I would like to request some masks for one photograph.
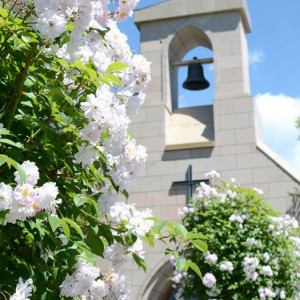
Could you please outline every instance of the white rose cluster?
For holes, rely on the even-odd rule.
[[[194,208],[185,206],[186,207],[181,208],[183,209],[179,208],[177,211],[177,214],[179,218],[185,217],[184,216],[184,215],[193,213],[194,212]]]
[[[274,217],[270,217],[270,218],[274,224],[275,223],[275,226],[274,225],[273,226],[270,230],[274,230],[274,235],[275,234],[276,235],[284,234],[286,236],[290,236],[290,232],[293,230],[298,228],[299,226],[299,224],[297,220],[289,215],[284,215],[286,216]],[[275,229],[276,225],[276,231]]]
[[[203,259],[190,247],[179,253],[187,260],[197,261],[199,267],[204,273],[202,284],[191,273],[186,277],[177,274],[173,277],[173,281],[179,291],[176,295],[176,299],[183,299],[183,297],[199,295],[204,299],[218,299],[231,298],[242,299],[247,298],[244,288],[246,283],[254,298],[263,299],[300,299],[300,248],[299,225],[296,219],[288,215],[278,217],[272,209],[266,207],[261,199],[261,191],[256,189],[251,190],[243,188],[235,184],[235,180],[231,180],[233,184],[218,181],[220,175],[214,171],[206,173],[206,177],[210,180],[210,184],[201,183],[195,193],[188,206],[178,210],[178,215],[182,220],[187,229],[207,235],[208,239],[208,251],[203,255]],[[242,288],[238,291],[230,291],[229,287]],[[289,253],[286,257],[280,253]]]
[[[273,272],[270,266],[268,265],[266,266],[262,266],[262,269],[260,270],[260,274],[268,276],[273,276]]]
[[[89,262],[80,257],[74,267],[74,271],[70,276],[68,273],[65,279],[60,286],[62,296],[70,297],[74,298],[81,297],[81,299],[101,299],[103,298],[107,300],[113,299],[124,300],[129,300],[131,291],[129,283],[125,281],[126,279],[121,269],[114,270],[116,269],[111,268],[105,273],[101,273],[99,268],[94,266]],[[106,249],[106,257],[117,262],[118,260],[123,262],[125,253],[125,251],[121,250],[121,245],[116,246],[115,243],[113,251]]]
[[[234,268],[232,262],[228,261],[226,261],[220,264],[220,270],[223,271],[229,271],[229,272],[233,270]]]
[[[143,259],[144,257],[143,243],[141,239],[139,238],[138,237],[134,244],[128,247],[126,247],[120,243],[116,242],[110,246],[106,246],[105,250],[105,254],[104,256],[111,264],[111,268],[118,271],[119,272],[121,272],[125,264],[134,262],[131,253],[133,253]]]
[[[105,72],[108,66],[115,61],[122,62],[130,67],[117,74],[121,81],[121,86],[114,85],[113,88],[106,85],[100,85],[95,95],[91,94],[87,96],[87,101],[81,103],[81,108],[84,112],[85,116],[88,120],[88,124],[79,132],[83,143],[79,148],[79,152],[75,156],[76,162],[81,163],[85,167],[91,164],[99,158],[99,151],[103,152],[110,164],[110,174],[115,182],[121,189],[125,189],[133,184],[137,176],[140,165],[145,162],[147,156],[145,147],[136,144],[135,140],[129,137],[127,131],[130,120],[137,112],[143,103],[145,98],[143,91],[151,79],[150,72],[150,64],[142,55],[133,55],[127,43],[127,37],[120,32],[114,21],[109,20],[107,24],[108,28],[104,37],[105,43],[95,32],[90,32],[78,40],[77,37],[82,36],[82,32],[76,33],[76,27],[73,29],[71,39],[66,47],[71,47],[73,56],[69,56],[69,50],[65,47],[64,54],[60,48],[59,53],[55,53],[70,62],[77,60],[81,60],[86,63],[91,58],[96,66],[98,72]],[[82,53],[72,50],[82,47]],[[105,140],[101,140],[105,134]],[[72,38],[74,32],[74,42]]]
[[[204,254],[204,258],[206,261],[210,261],[212,265],[215,265],[216,264],[218,260],[218,256],[215,254],[213,254],[208,251],[206,255],[204,252],[203,256]]]
[[[109,11],[110,0],[73,0],[34,0],[35,13],[32,21],[36,30],[40,32],[43,37],[47,37],[53,40],[69,29],[67,27],[70,22],[73,28],[68,42],[59,47],[54,46],[51,50],[54,54],[70,63],[76,61],[88,62],[92,60],[98,72],[104,73],[109,65],[116,61],[126,64],[128,68],[117,74],[121,82],[121,86],[115,85],[111,87],[105,84],[100,85],[96,93],[88,95],[86,102],[81,103],[81,107],[89,123],[79,132],[82,142],[75,157],[75,161],[86,167],[99,158],[99,151],[103,152],[110,164],[110,174],[115,182],[122,190],[132,185],[137,177],[140,165],[146,161],[146,148],[140,145],[136,145],[136,141],[128,136],[127,132],[130,121],[144,102],[145,95],[143,92],[150,80],[150,64],[142,55],[133,55],[127,43],[127,37],[118,28],[115,21],[111,19],[114,15],[117,21],[121,21],[131,14],[139,0],[121,1],[115,12]],[[76,74],[72,71],[65,79],[65,83],[70,87],[74,87],[71,77]],[[103,39],[96,30],[104,31]]]
[[[212,171],[205,173],[205,177],[212,180],[215,179],[220,179],[220,175],[217,171],[213,170]]]
[[[24,282],[23,283],[23,279],[20,277],[17,284],[15,293],[10,297],[10,300],[29,300],[29,298],[32,294],[32,286],[33,280],[30,278]]]
[[[103,26],[107,25],[111,14],[113,14],[118,22],[125,20],[128,16],[132,15],[132,11],[139,1],[140,0],[120,1],[115,13],[111,13],[109,7],[111,0],[105,0],[89,1],[81,0],[34,0],[34,4],[36,11],[36,17],[33,17],[34,26],[40,31],[42,35],[47,37],[53,40],[58,37],[68,29],[67,26],[68,22],[75,20],[75,31],[88,28],[95,24]],[[16,9],[28,1],[18,1]],[[12,7],[12,0],[8,4]]]
[[[53,41],[65,32],[68,32],[68,24],[72,24],[72,29],[69,40],[59,48],[56,43],[50,50],[54,54],[70,63],[74,63],[76,60],[85,63],[92,60],[99,73],[105,72],[108,66],[116,61],[126,64],[128,68],[117,74],[121,82],[121,86],[115,85],[111,87],[104,84],[100,85],[95,95],[89,94],[86,101],[80,104],[89,122],[80,132],[80,136],[83,142],[75,156],[76,162],[81,163],[85,168],[99,158],[98,152],[101,150],[111,164],[110,174],[116,184],[120,186],[121,190],[126,188],[133,184],[137,176],[139,167],[146,159],[146,148],[139,145],[127,135],[127,131],[130,120],[137,112],[143,103],[145,98],[144,90],[151,79],[150,72],[150,63],[141,55],[137,54],[133,55],[127,42],[127,37],[118,28],[116,22],[112,19],[115,15],[116,21],[123,21],[126,17],[131,15],[134,8],[140,0],[119,1],[115,12],[110,11],[112,5],[110,0],[33,0],[35,11],[32,16],[33,27],[43,36]],[[70,74],[66,75],[65,82],[71,90],[75,88],[71,77],[77,73],[73,69]],[[99,143],[105,133],[105,138],[100,148]],[[101,30],[104,34],[103,39],[96,30]],[[26,5],[26,0],[15,7],[15,9],[22,4]]]
[[[63,296],[77,298],[75,297],[82,296],[91,297],[91,299],[95,299],[103,297],[107,295],[108,291],[108,286],[105,282],[98,278],[100,277],[100,269],[94,266],[82,258],[79,258],[77,262],[74,267],[74,271],[72,275],[67,274],[65,279],[60,286],[61,290],[61,295]]]
[[[246,243],[250,245],[251,246],[257,244],[257,242],[255,238],[247,238]]]
[[[258,293],[259,291],[259,296],[261,300],[264,300],[268,298],[274,298],[276,297],[276,293],[271,290],[272,289],[266,288],[259,288]]]
[[[213,197],[218,195],[218,194],[215,188],[203,182],[201,182],[199,187],[196,188],[196,193],[195,200],[205,198]]]
[[[9,185],[2,182],[0,184],[0,210],[3,211],[9,210],[4,223],[16,223],[16,221],[25,221],[27,218],[35,216],[38,211],[45,210],[51,212],[52,214],[56,214],[55,208],[62,200],[57,199],[58,193],[58,189],[53,181],[46,183],[40,187],[36,187],[39,177],[39,171],[35,163],[25,160],[21,166],[25,172],[26,176],[25,180],[23,183],[17,170],[14,174],[17,185],[14,189]]]
[[[136,145],[136,140],[128,138],[127,133],[128,125],[130,121],[127,111],[127,104],[130,97],[124,97],[120,98],[115,94],[111,92],[109,86],[100,86],[96,95],[90,94],[86,102],[81,103],[81,107],[84,111],[85,115],[90,122],[81,130],[80,135],[83,141],[87,142],[88,145],[83,144],[79,147],[79,151],[75,156],[76,161],[84,166],[88,166],[100,157],[97,151],[101,150],[107,158],[110,164],[110,174],[117,185],[124,189],[133,184],[137,176],[140,165],[145,162],[147,156],[146,152],[146,148],[140,145]],[[101,148],[97,147],[103,134],[107,134],[104,140]]]
[[[261,300],[264,300],[269,298],[286,299],[286,295],[285,290],[281,290],[278,288],[276,288],[274,292],[271,288],[266,288],[260,287],[258,290],[259,296]],[[295,298],[298,299],[298,298],[299,297]]]
[[[202,281],[205,287],[206,286],[208,288],[212,288],[216,283],[216,279],[214,275],[211,273],[206,273],[203,277]]]
[[[154,224],[155,221],[148,219],[152,217],[152,210],[148,209],[141,211],[136,210],[134,204],[128,204],[121,202],[117,202],[110,208],[110,212],[109,216],[111,217],[112,221],[118,224],[122,224],[122,221],[126,221],[126,228],[131,229],[134,234],[138,237],[142,238],[146,234],[148,233]]]
[[[256,271],[257,268],[259,264],[259,260],[255,257],[244,257],[243,266],[243,270],[245,274],[246,278],[246,280],[251,281],[256,281],[259,275]]]

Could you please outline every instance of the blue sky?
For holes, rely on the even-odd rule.
[[[264,127],[264,141],[270,148],[281,156],[293,167],[300,172],[300,143],[298,139],[300,132],[294,125],[296,117],[300,115],[300,20],[299,16],[300,8],[300,0],[285,1],[281,0],[247,0],[252,26],[252,33],[247,35],[248,41],[250,81],[251,93],[255,98],[263,119]],[[121,31],[127,34],[130,46],[139,54],[139,33],[131,18],[125,22],[119,24]],[[181,104],[185,106],[187,102],[191,105],[197,105],[193,100],[193,94],[184,90],[179,90]],[[165,0],[141,0],[136,8],[141,8],[158,3]],[[203,95],[208,104],[212,102],[214,86],[210,87]],[[204,72],[208,81],[213,82],[213,71],[211,66],[206,65]],[[179,81],[184,82],[187,70],[180,68],[179,75]],[[199,49],[195,49],[188,53],[184,59],[191,59]],[[209,57],[209,50],[202,53],[204,57]]]

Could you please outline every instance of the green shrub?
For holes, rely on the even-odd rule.
[[[209,251],[203,255],[199,254],[197,245],[189,244],[189,246],[182,249],[181,254],[185,259],[195,262],[204,274],[202,280],[191,273],[181,272],[175,272],[173,279],[180,287],[176,297],[194,297],[202,299],[299,299],[300,255],[300,244],[298,223],[294,218],[287,215],[281,216],[267,204],[261,192],[257,189],[252,190],[243,188],[234,184],[229,184],[223,181],[219,182],[219,174],[213,171],[206,174],[211,181],[210,186],[203,183],[197,188],[197,194],[181,212],[183,225],[191,232],[204,234],[208,238],[207,242]]]

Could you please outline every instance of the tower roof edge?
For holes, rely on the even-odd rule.
[[[168,0],[163,2],[150,6],[141,9],[135,10],[134,15],[134,21],[138,28],[145,23],[150,23],[170,19],[176,19],[185,17],[190,16],[195,16],[228,12],[233,11],[237,11],[241,14],[246,33],[251,33],[251,22],[247,4],[247,0]]]

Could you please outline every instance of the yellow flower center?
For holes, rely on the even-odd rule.
[[[27,197],[29,195],[29,191],[26,189],[24,189],[21,193],[23,197]]]

